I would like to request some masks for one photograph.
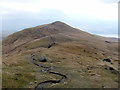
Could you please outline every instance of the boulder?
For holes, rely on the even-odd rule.
[[[111,63],[111,60],[107,58],[105,59],[103,59],[103,61]]]
[[[42,62],[47,62],[47,59],[43,56],[41,56],[39,61]]]
[[[52,47],[51,43],[49,46],[48,44],[48,48],[51,48]]]

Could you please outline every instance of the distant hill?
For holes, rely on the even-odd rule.
[[[115,38],[109,37],[108,38],[109,41],[118,42],[119,38]]]

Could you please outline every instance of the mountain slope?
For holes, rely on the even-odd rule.
[[[47,36],[54,34],[64,33],[71,32],[71,33],[77,30],[73,30],[73,28],[63,23],[59,22],[55,22],[47,25],[38,26],[33,28],[31,28],[25,29],[21,31],[15,33],[9,36],[5,39],[3,41],[3,46],[6,46],[12,49],[27,42],[37,39],[42,37]]]
[[[8,52],[14,49],[15,48],[20,46],[24,44],[33,40],[38,39],[42,37],[53,35],[59,34],[66,35],[73,37],[78,39],[78,38],[82,40],[90,41],[94,43],[94,41],[100,40],[98,42],[100,41],[100,43],[102,39],[105,40],[106,38],[95,36],[91,34],[81,31],[70,26],[62,22],[58,21],[55,22],[50,24],[49,24],[38,26],[32,28],[28,28],[21,31],[15,33],[9,36],[3,40],[3,48],[5,47],[9,47],[10,50],[6,51],[5,49],[3,52],[4,53]]]
[[[30,56],[31,54],[35,54],[36,58],[40,58],[40,56],[45,56],[48,60],[48,62],[44,63],[40,63],[49,66],[53,66],[56,71],[63,73],[68,76],[69,79],[64,83],[51,86],[53,85],[49,86],[52,87],[59,88],[57,87],[79,88],[100,88],[104,86],[106,87],[113,88],[117,87],[117,83],[118,79],[117,78],[118,74],[115,72],[118,72],[118,43],[110,40],[107,38],[91,34],[72,27],[62,22],[58,21],[52,23],[25,29],[21,31],[15,33],[9,36],[3,40],[3,87],[30,87],[35,88],[33,87],[37,84],[33,82],[35,81],[39,82],[44,80],[44,79],[59,78],[48,74],[40,73],[42,72],[37,72],[39,69],[33,65],[32,65]],[[55,40],[55,44],[50,48],[47,47],[52,43],[51,37]],[[110,59],[111,62],[104,61],[104,59]],[[12,81],[11,85],[7,82]],[[28,84],[32,82],[32,83],[33,83],[32,85]],[[30,73],[28,76],[28,72]],[[99,84],[95,83],[98,82]]]

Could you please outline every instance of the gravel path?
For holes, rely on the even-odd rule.
[[[37,67],[41,67],[44,68],[40,71],[43,72],[44,72],[56,75],[60,76],[62,77],[58,80],[49,80],[41,82],[39,82],[35,88],[35,90],[42,90],[42,88],[46,86],[46,85],[59,83],[63,83],[67,78],[67,76],[63,74],[56,72],[51,72],[51,69],[53,69],[51,66],[49,67],[42,65],[37,62],[40,62],[36,59],[35,58],[34,56],[36,56],[32,54],[31,57],[34,65],[39,66]]]

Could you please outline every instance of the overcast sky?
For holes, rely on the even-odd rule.
[[[47,24],[56,21],[61,21],[66,23],[72,26],[91,33],[105,36],[116,37],[118,36],[118,1],[120,0],[0,0],[0,6],[1,6],[0,10],[2,13],[2,25],[3,35],[9,34],[23,29],[26,28],[44,24]]]

